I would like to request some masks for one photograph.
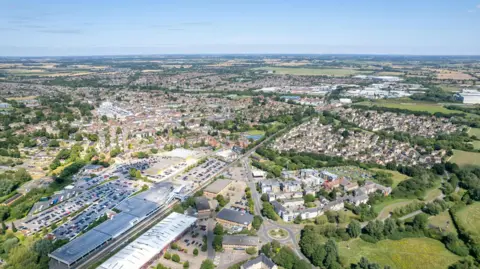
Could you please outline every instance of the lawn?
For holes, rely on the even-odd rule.
[[[378,219],[382,220],[387,218],[393,210],[403,207],[415,201],[416,200],[408,199],[391,199],[379,204],[374,205],[374,211],[378,213]]]
[[[247,132],[249,136],[250,135],[265,135],[265,132],[260,130],[251,130]]]
[[[429,223],[439,228],[443,231],[450,232],[456,234],[457,234],[457,231],[453,223],[449,213],[446,211],[443,212],[435,216],[430,217],[429,219]]]
[[[388,170],[382,169],[374,168],[370,170],[377,171],[379,171],[387,173],[392,174],[393,183],[392,188],[394,188],[401,182],[409,178],[405,175],[397,171]]]
[[[439,85],[442,90],[449,92],[456,92],[460,91],[460,88],[455,86],[447,85]]]
[[[357,263],[362,257],[366,257],[369,261],[379,263],[381,266],[388,265],[393,269],[422,268],[436,269],[445,268],[459,260],[459,257],[447,250],[442,243],[436,240],[428,238],[408,238],[396,241],[388,240],[383,240],[375,244],[369,243],[359,239],[338,243],[339,247],[340,257],[346,264]]]
[[[462,226],[475,237],[475,241],[480,242],[480,201],[475,203],[467,206],[458,211],[458,219]]]
[[[480,149],[480,141],[473,141],[472,143],[475,149]]]
[[[354,69],[331,69],[309,68],[296,68],[274,67],[263,67],[257,69],[273,71],[277,74],[284,75],[284,74],[295,75],[322,76],[320,75],[329,76],[348,76],[357,74],[361,74],[372,73],[367,71],[362,71]]]
[[[469,135],[474,135],[478,137],[479,139],[480,137],[480,128],[470,128],[470,130],[468,132]]]
[[[453,155],[449,160],[451,162],[457,163],[460,167],[479,166],[480,166],[480,153],[474,152],[469,152],[457,150],[453,150],[454,154]]]

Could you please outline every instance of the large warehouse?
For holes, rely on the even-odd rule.
[[[173,212],[169,216],[153,227],[134,241],[121,250],[116,254],[98,267],[101,269],[133,269],[146,268],[153,261],[161,256],[163,251],[167,249],[171,243],[177,240],[183,236],[195,222],[196,218]]]
[[[224,193],[233,181],[229,180],[221,179],[215,181],[206,188],[205,187],[204,194],[207,197],[213,198],[220,194],[222,194],[223,196]]]

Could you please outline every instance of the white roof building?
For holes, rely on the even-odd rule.
[[[180,236],[190,227],[195,223],[196,218],[173,212],[167,217],[117,253],[98,267],[102,269],[138,269],[143,267],[147,263],[152,260],[155,256],[161,252]]]

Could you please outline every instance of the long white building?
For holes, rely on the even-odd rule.
[[[459,93],[459,95],[462,99],[464,104],[480,104],[480,92],[477,90],[475,90],[463,89],[461,93]]]
[[[169,246],[173,242],[181,238],[195,222],[196,218],[173,212],[167,217],[120,251],[102,264],[97,268],[104,269],[134,269],[147,268],[149,264],[159,258],[162,254]]]

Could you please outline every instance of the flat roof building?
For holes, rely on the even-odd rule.
[[[204,195],[212,198],[220,194],[224,195],[223,194],[228,187],[232,182],[231,180],[230,180],[221,179],[217,180],[208,186],[204,191]]]
[[[249,214],[249,213],[237,211],[231,209],[227,209],[223,208],[217,215],[216,218],[217,222],[221,223],[223,225],[231,227],[236,226],[243,227],[249,229],[251,228],[251,225],[253,221],[253,215]]]
[[[222,241],[223,248],[228,249],[244,250],[245,249],[250,247],[254,247],[257,248],[259,243],[259,238],[255,236],[237,235],[225,235],[223,238],[223,243]]]
[[[171,243],[179,239],[196,222],[196,218],[174,212],[157,224],[134,241],[121,250],[98,267],[101,269],[134,269],[147,268],[150,263],[159,258],[163,251],[167,249]]]

